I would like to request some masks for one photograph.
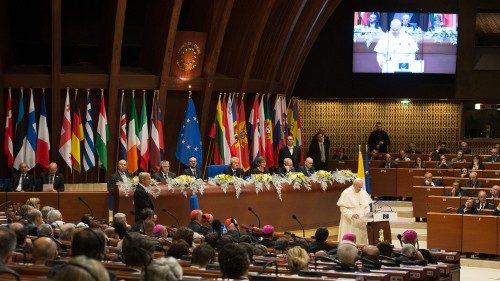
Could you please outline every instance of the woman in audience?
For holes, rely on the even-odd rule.
[[[266,165],[267,165],[266,160],[264,157],[260,156],[256,159],[256,166],[251,172],[251,174],[268,174],[269,172]]]
[[[469,166],[468,169],[471,170],[485,170],[484,164],[483,164],[481,159],[478,155],[474,155],[473,158],[472,162]]]
[[[179,263],[176,259],[171,257],[166,258],[162,257],[152,261],[150,265],[146,269],[146,271],[141,274],[141,281],[173,281],[182,280],[183,272],[182,268]]]
[[[463,178],[469,178],[469,172],[468,168],[465,167],[461,169],[461,172],[460,177]]]
[[[298,246],[297,246],[288,250],[287,255],[287,263],[290,270],[292,274],[297,274],[299,271],[307,269],[310,258],[308,253],[302,248]]]
[[[411,168],[416,169],[423,169],[424,167],[423,162],[421,157],[417,157],[414,162],[411,166]]]
[[[245,249],[237,244],[233,243],[225,245],[219,254],[218,259],[223,278],[238,279],[246,277],[248,272],[250,262],[247,253]]]
[[[465,158],[463,158],[463,151],[459,150],[458,149],[457,156],[451,160],[451,163],[462,163],[466,162]]]
[[[56,275],[54,281],[65,281],[69,280],[74,281],[110,281],[109,276],[107,271],[103,265],[98,261],[87,257],[82,255],[74,258],[60,269]]]
[[[32,206],[33,207],[38,210],[40,210],[41,206],[40,199],[36,197],[32,197],[30,198],[26,201],[26,205]]]

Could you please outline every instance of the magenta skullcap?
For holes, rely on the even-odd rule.
[[[354,243],[356,243],[356,235],[354,233],[348,232],[346,233],[342,236],[342,241],[345,240],[350,241]]]
[[[417,238],[417,234],[415,230],[405,230],[402,236],[404,241],[415,241]]]
[[[160,234],[165,230],[165,226],[164,226],[160,224],[156,224],[153,229],[153,234]]]
[[[262,233],[265,234],[270,234],[274,233],[274,227],[271,225],[266,225],[262,227]]]

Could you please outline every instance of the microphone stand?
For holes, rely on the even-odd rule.
[[[256,218],[257,218],[258,222],[258,225],[260,229],[261,227],[261,222],[259,217],[251,207],[248,207],[248,210],[253,213]]]
[[[296,220],[300,226],[302,230],[303,234],[304,239],[305,237],[305,231],[304,227],[297,217],[296,215],[292,215],[292,219]]]
[[[238,232],[238,241],[239,243],[241,239],[241,235],[239,226],[237,222],[234,218],[231,218],[231,221],[234,225]]]
[[[94,218],[93,213],[93,211],[89,205],[79,196],[78,199],[80,201],[87,207],[90,212],[91,218]],[[59,195],[59,192],[58,193]]]
[[[172,213],[167,210],[168,209],[163,208],[162,211],[166,213],[172,217],[173,218],[174,218],[177,224],[178,228],[180,228],[180,223],[177,217],[172,214]]]
[[[275,274],[277,277],[278,273],[278,265],[276,260],[272,260],[274,261],[270,261],[265,264],[262,269],[262,272],[260,273],[264,273],[264,272],[267,266],[268,267],[269,265],[273,265],[274,263],[275,267]]]

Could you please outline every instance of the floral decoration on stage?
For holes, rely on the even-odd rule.
[[[159,182],[154,179],[151,179],[150,183],[150,187],[148,188],[146,188],[147,193],[151,195],[156,199],[160,195],[161,191],[161,189],[159,185]]]
[[[269,191],[272,184],[273,178],[270,174],[252,174],[250,179],[248,181],[249,184],[254,184],[255,189],[256,193],[257,194],[262,191],[263,191],[264,187]]]
[[[318,170],[320,171],[316,171],[310,178],[311,182],[320,184],[320,187],[324,190],[322,191],[326,191],[328,184],[333,184],[333,176],[331,172],[323,170]]]
[[[125,179],[122,183],[122,181],[117,182],[117,185],[122,186],[124,193],[125,197],[127,197],[135,192],[136,185],[139,184],[139,180],[138,176],[135,176],[131,178],[125,178]]]
[[[345,184],[346,182],[350,182],[354,181],[355,178],[356,180],[357,175],[355,174],[350,170],[346,169],[347,170],[336,170],[336,171],[332,173],[332,180],[341,184]]]
[[[235,190],[236,196],[238,199],[241,192],[241,188],[248,183],[247,181],[241,178],[230,175],[224,174],[221,174],[217,175],[213,178],[209,178],[208,181],[209,184],[220,186],[224,193],[227,193],[227,190],[229,185],[233,185]]]
[[[201,179],[196,179],[195,177],[187,175],[181,175],[173,179],[169,179],[167,182],[168,190],[172,190],[173,193],[173,188],[177,188],[180,189],[182,194],[186,197],[187,197],[187,192],[191,190],[192,194],[200,193],[202,196],[204,191],[205,185],[204,181]]]

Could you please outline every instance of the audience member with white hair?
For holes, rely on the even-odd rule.
[[[162,257],[152,261],[147,267],[145,271],[141,275],[141,281],[173,281],[182,280],[183,272],[182,268],[179,263],[175,258],[170,257],[164,258],[166,257]]]

